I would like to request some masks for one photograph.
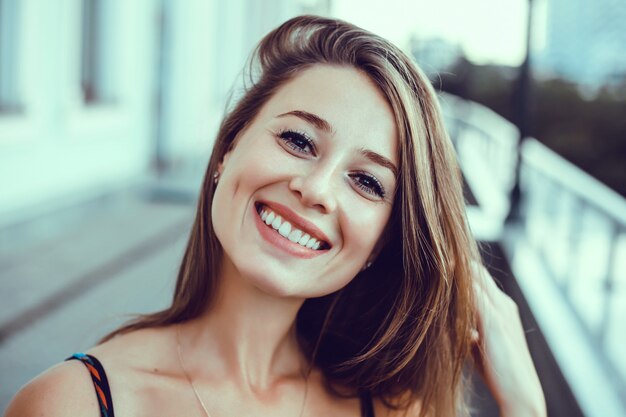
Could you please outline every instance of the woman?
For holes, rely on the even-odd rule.
[[[251,85],[220,127],[200,195],[196,217],[181,266],[172,305],[163,311],[143,316],[111,334],[93,349],[44,373],[21,390],[7,412],[7,417],[45,414],[82,416],[113,415],[113,407],[120,416],[150,415],[225,416],[258,415],[287,416],[442,416],[465,415],[463,366],[475,352],[478,366],[506,416],[545,415],[544,400],[514,304],[499,290],[482,268],[466,223],[459,172],[434,93],[427,79],[399,49],[377,36],[342,21],[302,15],[285,23],[262,39],[250,64]]]

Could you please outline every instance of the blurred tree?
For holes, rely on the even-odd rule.
[[[565,158],[626,197],[626,76],[621,84],[603,88],[594,93],[583,92],[580,86],[562,79],[533,80],[532,116],[531,129],[532,135]],[[512,97],[517,68],[492,65],[476,65],[461,56],[448,71],[440,73],[435,85],[442,90],[485,105],[510,121],[515,120],[513,101]]]

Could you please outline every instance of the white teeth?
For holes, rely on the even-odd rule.
[[[291,224],[288,222],[286,221],[282,223],[283,224],[279,227],[278,232],[284,237],[288,237],[291,231]]]
[[[288,235],[288,239],[293,242],[295,243],[299,242],[300,239],[302,235],[302,233],[299,229],[295,229]]]
[[[317,250],[321,247],[321,242],[298,229],[293,227],[290,222],[286,221],[279,215],[277,215],[272,211],[264,207],[259,214],[263,222],[277,231],[282,236],[288,239],[292,242],[297,243],[310,249]]]
[[[309,234],[305,234],[299,239],[298,243],[301,245],[305,246],[307,242],[310,238],[310,236]]]

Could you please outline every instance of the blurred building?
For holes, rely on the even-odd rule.
[[[217,124],[224,110],[224,103],[253,46],[263,34],[291,16],[305,12],[322,12],[329,6],[325,1],[181,0],[57,0],[53,1],[17,0],[0,0],[0,229],[140,182],[144,178],[187,164],[191,160],[207,160]]]
[[[454,65],[457,60],[464,54],[459,45],[441,38],[435,38],[421,39],[412,35],[410,42],[411,52],[420,66],[431,78],[441,72],[447,70]]]
[[[0,0],[0,253],[15,242],[15,234],[5,230],[48,213],[95,200],[102,195],[173,174],[195,162],[204,167],[225,102],[252,47],[265,32],[296,13],[325,13],[331,8],[329,0]],[[537,362],[553,415],[578,415],[561,411],[577,400],[587,416],[626,415],[626,359],[623,355],[626,275],[626,202],[535,141],[526,141],[521,154],[521,186],[525,197],[520,224],[505,228],[514,177],[518,133],[512,125],[481,106],[444,96],[449,129],[456,142],[461,166],[477,205],[468,211],[473,232],[484,241],[501,242],[506,256],[527,302],[519,304],[537,318],[527,334],[532,343],[546,345],[533,352],[554,352],[555,366]],[[185,234],[189,213],[171,213],[171,208],[141,206],[123,220],[78,230],[77,234],[14,258],[9,254],[0,263],[0,371],[0,413],[21,385],[68,352],[93,327],[95,306],[105,301],[111,312],[127,312],[129,307],[155,311],[148,290],[166,289],[162,299],[169,303],[171,277],[182,253],[165,245]],[[543,65],[565,76],[591,80],[608,78],[623,62],[618,12],[626,7],[619,1],[602,0],[587,6],[580,0],[552,0],[550,52]],[[414,54],[426,70],[443,71],[459,57],[458,47],[439,40],[414,43]],[[610,27],[621,50],[607,44],[605,53],[596,45],[605,26]],[[609,17],[592,17],[604,5],[610,5]],[[562,395],[569,385],[574,395]],[[94,288],[96,281],[110,284]],[[581,55],[595,57],[582,62]]]
[[[557,76],[597,89],[604,84],[614,84],[622,82],[626,79],[626,11],[626,2],[619,0],[547,0],[546,38],[545,48],[535,56],[533,66],[540,71],[550,75]]]

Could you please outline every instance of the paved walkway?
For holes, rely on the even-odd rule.
[[[3,413],[11,398],[21,386],[44,370],[75,352],[86,350],[107,332],[126,320],[130,314],[154,311],[168,305],[195,207],[190,201],[186,204],[159,203],[134,195],[126,195],[105,203],[106,207],[87,207],[88,217],[77,213],[75,221],[65,221],[67,227],[42,240],[23,245],[16,249],[4,248],[0,254],[0,414]]]

